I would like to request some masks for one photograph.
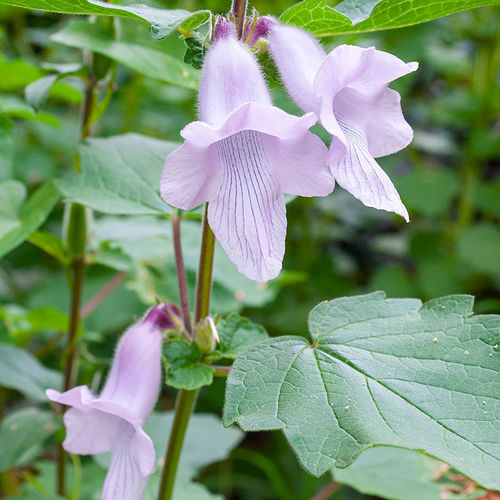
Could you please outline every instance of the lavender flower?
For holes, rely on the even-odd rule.
[[[390,179],[373,158],[393,154],[406,146],[412,141],[413,131],[402,115],[399,93],[387,87],[390,82],[417,69],[417,63],[405,63],[391,54],[371,48],[342,45],[336,48],[327,55],[317,40],[301,29],[270,22],[268,38],[270,50],[290,95],[303,110],[317,113],[323,126],[333,136],[328,159],[335,180],[345,189],[368,206],[394,212],[409,220],[408,213]]]
[[[178,314],[176,307],[162,303],[151,309],[140,322],[134,325],[125,332],[119,342],[108,378],[100,395],[96,396],[85,386],[79,386],[63,393],[50,389],[45,392],[50,400],[72,407],[64,413],[64,422],[66,429],[66,438],[62,445],[66,451],[81,455],[94,454],[111,451],[111,462],[104,485],[102,495],[102,500],[138,500],[147,482],[148,476],[154,472],[155,453],[152,441],[142,430],[142,426],[154,406],[159,393],[161,370],[162,329],[177,328],[178,324],[171,317]]]
[[[188,210],[208,201],[208,222],[218,240],[240,272],[257,281],[266,281],[277,276],[281,269],[285,246],[286,226],[286,212],[283,193],[305,196],[325,196],[333,190],[334,181],[326,165],[327,150],[322,141],[307,130],[318,120],[313,113],[298,117],[290,115],[272,105],[269,94],[255,58],[244,44],[236,40],[234,26],[222,18],[215,30],[216,40],[207,53],[203,69],[199,102],[200,120],[186,126],[181,133],[185,143],[166,158],[161,181],[161,193],[166,202],[179,208]]]

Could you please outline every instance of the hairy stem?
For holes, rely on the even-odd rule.
[[[182,251],[181,242],[181,233],[180,228],[181,218],[177,216],[172,218],[173,236],[176,265],[179,291],[184,327],[185,330],[190,337],[192,336],[192,331],[190,317],[190,313],[188,295],[186,276]]]
[[[186,432],[190,417],[194,408],[198,390],[189,391],[185,390],[179,390],[173,426],[171,430],[158,498],[160,500],[171,500],[173,493],[178,465]],[[215,239],[214,235],[208,224],[207,217],[208,204],[206,204],[202,227],[202,239],[196,291],[195,318],[195,324],[208,315],[209,311],[211,291],[213,262]]]

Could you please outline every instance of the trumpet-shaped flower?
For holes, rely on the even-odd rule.
[[[298,28],[275,23],[271,23],[268,35],[270,50],[290,95],[303,110],[318,113],[322,126],[333,135],[328,160],[335,179],[340,185],[368,206],[394,212],[409,220],[407,211],[390,179],[373,158],[393,154],[406,146],[412,141],[413,131],[402,115],[399,93],[387,87],[390,82],[417,69],[417,63],[406,63],[391,54],[371,48],[342,45],[336,48],[327,55],[319,43],[309,34]]]
[[[112,366],[103,390],[99,396],[94,395],[86,386],[79,386],[63,393],[50,389],[45,392],[50,400],[71,407],[64,413],[64,422],[66,429],[66,438],[63,444],[64,449],[71,453],[83,455],[94,454],[111,451],[111,462],[104,485],[102,495],[102,500],[139,500],[149,475],[154,472],[155,452],[152,441],[142,430],[142,426],[154,406],[159,392],[161,373],[161,364],[162,330],[168,328],[177,328],[177,323],[172,320],[171,313],[177,314],[175,306],[160,304],[150,310],[141,321],[127,330],[119,341]]]
[[[266,281],[277,276],[280,271],[285,248],[286,224],[285,193],[303,196],[325,196],[333,190],[334,180],[326,165],[327,150],[322,141],[308,130],[318,119],[313,112],[300,117],[293,116],[273,106],[264,80],[254,57],[244,44],[236,40],[232,25],[221,20],[216,31],[216,40],[207,53],[204,64],[199,101],[200,120],[187,125],[181,132],[185,143],[166,158],[161,181],[161,193],[166,202],[179,208],[188,210],[208,201],[208,222],[219,242],[240,272],[257,281]]]

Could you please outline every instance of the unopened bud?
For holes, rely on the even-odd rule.
[[[215,323],[211,317],[208,317],[198,324],[196,328],[197,332],[197,341],[200,351],[205,354],[209,353],[213,351],[215,347],[215,342],[219,343],[219,338]]]
[[[144,322],[152,324],[162,330],[167,330],[178,331],[182,329],[182,319],[180,310],[174,304],[166,303],[161,303],[149,310],[144,320]]]

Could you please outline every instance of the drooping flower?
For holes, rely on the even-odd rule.
[[[412,141],[413,131],[402,115],[399,93],[387,87],[390,82],[417,69],[417,63],[406,63],[391,54],[371,48],[363,48],[347,45],[338,46],[327,55],[316,39],[299,28],[271,22],[268,34],[270,51],[290,95],[303,110],[318,113],[322,126],[333,135],[328,158],[333,175],[338,183],[367,206],[394,212],[409,220],[408,213],[390,179],[374,159],[394,153],[406,147]]]
[[[240,272],[257,281],[266,281],[277,276],[280,271],[285,248],[286,220],[284,193],[303,196],[325,196],[333,190],[334,181],[326,165],[327,150],[322,141],[308,130],[318,119],[312,112],[300,117],[293,116],[272,105],[271,99],[256,60],[247,47],[236,39],[233,25],[222,18],[217,25],[215,41],[208,51],[204,62],[199,101],[200,121],[190,123],[181,132],[185,143],[166,158],[161,180],[161,193],[166,202],[179,208],[188,210],[208,201],[208,222],[218,240]]]
[[[149,475],[155,471],[155,452],[152,441],[141,428],[153,408],[159,393],[161,373],[161,365],[162,329],[178,328],[178,322],[174,321],[172,315],[178,316],[177,307],[163,303],[149,310],[142,320],[128,329],[119,341],[110,372],[102,392],[97,397],[85,386],[79,386],[63,393],[50,389],[45,392],[50,400],[71,407],[64,413],[64,422],[66,429],[66,438],[63,444],[64,449],[71,453],[83,455],[94,454],[111,451],[111,461],[104,485],[102,495],[102,500],[139,500]]]

